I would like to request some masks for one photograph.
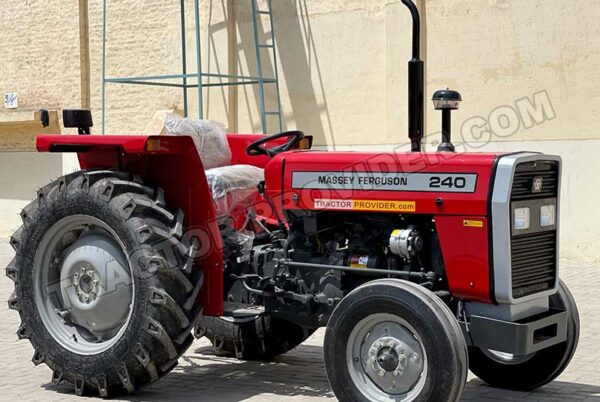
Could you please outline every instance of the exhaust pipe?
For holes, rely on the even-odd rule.
[[[408,64],[408,103],[409,119],[408,124],[409,138],[411,142],[411,152],[422,152],[421,144],[424,132],[424,64],[420,57],[420,17],[418,9],[412,0],[402,0],[402,3],[410,10],[413,22],[412,45],[412,58]]]

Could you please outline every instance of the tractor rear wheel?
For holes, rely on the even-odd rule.
[[[324,342],[324,362],[330,384],[337,398],[342,402],[361,401],[407,401],[456,402],[460,399],[467,378],[468,358],[465,340],[457,321],[449,309],[436,295],[424,288],[412,283],[395,279],[382,279],[366,283],[352,291],[338,304],[328,322]]]
[[[575,300],[565,284],[561,280],[558,292],[550,298],[550,307],[568,312],[567,341],[529,355],[519,356],[472,347],[469,350],[471,371],[482,380],[494,387],[523,391],[529,391],[540,387],[554,380],[565,370],[574,355],[579,341],[580,325],[579,316]]]
[[[205,336],[210,340],[218,354],[235,357],[242,360],[268,360],[292,350],[314,333],[315,329],[308,329],[263,313],[241,318],[227,317],[210,317],[204,316],[199,319],[196,331],[197,336]]]
[[[83,171],[62,177],[39,190],[37,198],[22,211],[23,226],[13,235],[10,242],[17,254],[6,270],[8,275],[15,283],[15,292],[9,301],[9,308],[19,311],[21,322],[17,334],[20,339],[29,339],[35,350],[33,364],[45,363],[53,370],[53,383],[71,382],[77,394],[81,395],[87,390],[96,390],[103,397],[125,392],[132,393],[141,387],[159,379],[175,367],[179,357],[191,345],[193,320],[201,308],[196,303],[196,296],[202,281],[201,274],[188,271],[192,258],[182,240],[182,213],[173,214],[165,208],[161,190],[150,189],[125,173],[106,171]]]

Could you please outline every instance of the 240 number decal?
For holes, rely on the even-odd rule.
[[[429,188],[447,188],[451,189],[453,188],[460,189],[464,189],[467,184],[467,178],[459,176],[447,177],[434,176],[430,177],[429,184]]]

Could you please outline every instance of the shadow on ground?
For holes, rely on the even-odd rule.
[[[133,401],[188,401],[235,402],[253,398],[257,400],[278,400],[282,397],[295,397],[301,400],[325,400],[334,398],[326,378],[321,356],[322,348],[314,345],[301,345],[297,349],[270,362],[241,362],[234,359],[217,356],[209,345],[193,348],[181,358],[179,366],[170,374],[153,386],[143,389],[138,395],[125,399]],[[525,393],[496,389],[488,386],[478,379],[472,379],[467,384],[463,401],[510,401],[529,400],[554,402],[560,399],[586,401],[600,400],[600,386],[563,382],[558,381],[534,392]],[[73,394],[72,385],[64,384],[57,387],[48,384],[43,386],[63,394]]]

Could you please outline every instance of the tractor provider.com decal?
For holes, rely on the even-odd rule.
[[[451,173],[395,173],[373,172],[303,172],[297,171],[292,173],[292,188],[297,189],[325,189],[374,191],[401,191],[470,193],[475,191],[477,179],[477,174]]]
[[[383,211],[406,212],[416,212],[416,203],[413,201],[400,201],[378,200],[352,200],[330,199],[314,199],[314,209],[352,210],[363,211]]]

